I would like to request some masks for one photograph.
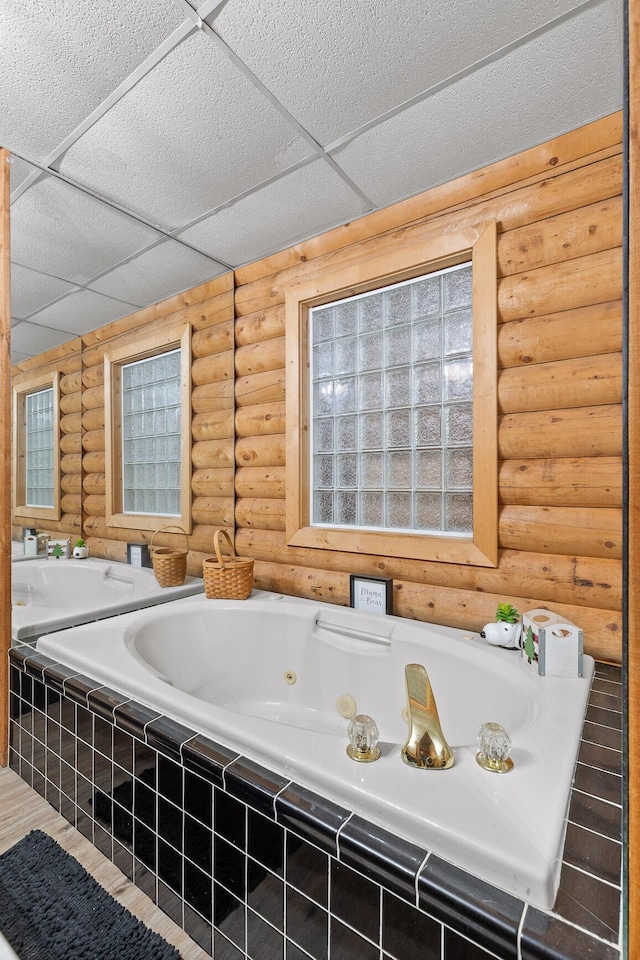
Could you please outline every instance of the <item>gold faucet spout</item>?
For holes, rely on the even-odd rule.
[[[437,707],[427,672],[424,666],[415,663],[406,665],[405,670],[409,735],[401,753],[403,761],[409,765],[424,769],[447,769],[454,764],[454,755],[446,740],[441,727]]]

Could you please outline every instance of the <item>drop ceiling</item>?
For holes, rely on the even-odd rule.
[[[11,151],[12,304],[12,359],[17,362],[253,260],[561,134],[621,108],[623,81],[622,0],[322,0],[63,0],[4,0],[0,14],[0,144]]]

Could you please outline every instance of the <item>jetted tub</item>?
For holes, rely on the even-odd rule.
[[[33,558],[32,562],[12,566],[12,638],[14,643],[32,640],[45,633],[147,607],[203,591],[203,582],[200,578],[186,577],[183,586],[160,588],[152,570],[147,568],[135,568],[125,564],[94,559]]]
[[[519,652],[493,648],[475,634],[394,617],[367,614],[329,604],[255,592],[248,601],[219,601],[193,597],[149,610],[43,637],[37,644],[37,650],[229,746],[542,909],[551,909],[557,889],[568,801],[594,663],[585,656],[585,678],[540,678]],[[455,765],[449,770],[418,770],[404,764],[399,753],[408,733],[402,713],[406,703],[404,666],[422,662],[429,674],[444,733],[455,754]],[[371,763],[356,763],[346,755],[347,722],[337,706],[345,694],[353,698],[358,712],[372,715],[380,731],[381,759]],[[484,721],[499,721],[512,737],[514,769],[505,775],[487,772],[475,762],[477,730]]]

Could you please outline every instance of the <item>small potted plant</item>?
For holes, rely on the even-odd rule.
[[[85,541],[81,536],[75,541],[75,545],[73,551],[73,557],[79,559],[83,559],[88,557],[88,548]]]
[[[508,648],[519,648],[522,625],[519,612],[511,603],[501,602],[497,606],[495,622],[485,625],[480,635],[491,644]]]

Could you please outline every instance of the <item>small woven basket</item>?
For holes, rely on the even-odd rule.
[[[181,526],[166,526],[155,532],[150,543],[153,569],[158,584],[162,587],[180,586],[185,582],[188,547],[188,540],[186,532]],[[170,547],[154,547],[153,542],[157,534],[172,530],[178,531],[183,534],[187,543],[187,548],[181,549]]]
[[[216,558],[208,558],[203,561],[203,576],[206,598],[211,599],[227,599],[244,600],[251,594],[253,587],[253,573],[254,559],[236,556],[232,542],[225,529],[218,529],[214,536],[214,548],[216,552]],[[231,556],[223,556],[220,547],[220,536],[225,537]]]

